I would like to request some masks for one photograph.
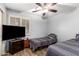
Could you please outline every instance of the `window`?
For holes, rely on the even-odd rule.
[[[10,16],[9,19],[9,25],[17,26],[21,26],[25,27],[25,29],[26,31],[25,30],[26,34],[30,35],[29,34],[29,20],[25,18],[23,18],[19,16]]]

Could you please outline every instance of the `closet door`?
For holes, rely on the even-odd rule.
[[[1,50],[2,46],[2,10],[0,8],[0,56],[1,54],[2,48]]]

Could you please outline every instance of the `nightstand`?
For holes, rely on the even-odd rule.
[[[30,44],[30,43],[28,39],[28,37],[25,41],[24,39],[24,48],[29,48]]]

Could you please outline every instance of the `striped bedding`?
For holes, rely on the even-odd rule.
[[[74,39],[70,40],[68,40],[64,42],[55,44],[54,45],[50,45],[47,50],[47,56],[79,56],[79,41]]]

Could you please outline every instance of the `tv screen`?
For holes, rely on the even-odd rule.
[[[15,26],[6,25],[2,25],[2,40],[7,40],[15,38],[24,37],[25,35],[25,27]]]

